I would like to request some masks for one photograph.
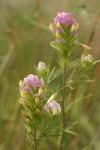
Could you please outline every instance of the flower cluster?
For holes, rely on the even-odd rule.
[[[67,41],[66,37],[67,39],[69,36],[73,36],[72,37],[77,35],[78,32],[77,31],[79,27],[78,23],[76,21],[72,16],[70,12],[66,13],[67,12],[61,12],[63,13],[58,12],[56,17],[54,19],[54,24],[51,23],[49,27],[52,32],[55,36],[56,37],[56,41],[62,43],[66,43]]]
[[[42,97],[44,93],[44,80],[43,79],[39,79],[37,75],[30,74],[25,78],[22,80],[24,81],[20,80],[19,85],[21,96],[22,99],[23,97],[23,93],[27,93],[28,94],[32,97],[34,98],[38,96],[38,97]]]
[[[42,80],[39,79],[37,75],[29,74],[25,79],[24,77],[23,82],[21,79],[19,83],[20,89],[20,91],[23,91],[29,93],[33,93],[33,89],[40,88],[38,87],[43,87],[44,86]]]
[[[21,92],[21,97],[19,101],[20,104],[22,104],[25,110],[23,111],[21,111],[21,113],[25,118],[32,119],[38,114],[42,111],[41,104],[40,102],[45,92],[44,83],[43,79],[38,79],[40,78],[36,75],[30,74],[29,75],[19,82],[20,94]]]
[[[49,104],[47,99],[46,101],[44,97],[46,96],[47,89],[44,82],[43,78],[40,78],[36,75],[30,74],[22,80],[20,80],[19,85],[21,96],[20,100],[19,101],[20,104],[22,104],[25,110],[26,111],[22,111],[22,113],[21,113],[24,117],[29,119],[29,118],[31,119],[35,117],[37,116],[35,115],[42,113],[46,111],[49,113],[48,114],[56,115],[60,113],[60,104],[59,104],[54,100],[54,96],[55,94],[52,95],[50,99],[49,98],[50,103]],[[46,69],[45,63],[41,62],[39,62],[37,69],[40,72],[44,72],[42,71]],[[48,111],[47,111],[46,106],[47,105],[48,105],[47,108],[48,106]],[[50,108],[52,111],[49,111],[49,106]]]
[[[44,62],[39,62],[37,67],[36,68],[36,72],[38,72],[38,75],[29,74],[29,75],[19,82],[19,88],[21,96],[19,103],[23,106],[23,110],[21,110],[21,115],[24,117],[25,127],[27,130],[27,134],[31,142],[32,143],[39,139],[47,134],[50,132],[51,132],[52,129],[52,122],[56,122],[58,119],[60,111],[61,113],[61,109],[60,104],[54,99],[57,97],[57,93],[52,95],[49,93],[51,93],[49,89],[48,87],[47,89],[47,85],[45,77],[47,78],[48,66],[47,68]],[[48,132],[44,129],[48,128],[48,126],[51,126],[51,128],[48,129],[49,132],[47,133]],[[48,95],[51,95],[50,98],[48,98]],[[41,129],[42,127],[42,131]],[[53,128],[54,130],[54,127]]]
[[[65,60],[67,59],[71,56],[72,50],[76,45],[77,38],[79,25],[76,21],[72,16],[70,12],[58,12],[56,17],[54,19],[54,23],[51,23],[49,27],[49,28],[53,34],[55,39],[54,41],[50,42],[51,46],[55,49],[59,50],[59,55],[63,62],[67,61]]]

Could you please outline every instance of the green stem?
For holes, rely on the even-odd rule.
[[[34,149],[32,150],[37,150],[37,143],[36,134],[37,132],[35,128],[34,137]]]
[[[64,117],[65,119],[65,107],[64,109],[65,96],[66,82],[66,63],[64,63],[63,77],[63,83],[62,96],[62,132],[60,144],[60,150],[63,150],[64,138],[64,128],[65,124],[64,119],[65,121]]]

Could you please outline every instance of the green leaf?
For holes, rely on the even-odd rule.
[[[78,136],[79,134],[73,131],[71,131],[68,127],[67,129],[66,127],[65,132],[73,135]]]
[[[94,65],[100,62],[100,60],[98,60],[94,62]]]
[[[32,140],[32,138],[30,134],[30,133],[27,132],[27,136],[30,143],[34,142]]]
[[[61,51],[61,50],[57,42],[53,41],[50,42],[51,47],[52,47],[57,50],[60,51]]]

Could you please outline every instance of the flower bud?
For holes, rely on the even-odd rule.
[[[21,110],[21,114],[24,118],[29,119],[31,118],[26,114],[27,113]]]
[[[20,88],[23,88],[24,84],[23,86],[23,81],[21,79],[19,83]]]
[[[57,27],[62,28],[60,23],[59,21],[56,25]]]
[[[56,38],[61,38],[62,37],[59,31],[57,31],[56,34]]]
[[[81,58],[81,62],[92,62],[93,61],[93,57],[89,54],[87,55],[83,54]]]
[[[40,109],[36,109],[35,113],[36,111],[36,114],[39,114],[40,113]]]
[[[51,23],[50,22],[49,28],[53,33],[54,31],[54,25]]]
[[[27,98],[27,96],[26,92],[22,91],[21,94],[22,99],[23,98]]]
[[[47,69],[46,68],[46,67],[45,63],[40,61],[38,64],[37,70],[40,71]]]
[[[55,98],[56,100],[57,94],[58,93],[56,93],[52,95],[47,102],[48,103],[54,100]]]
[[[19,99],[19,103],[23,105],[24,106],[26,106],[26,104],[24,100],[23,99]]]
[[[35,99],[35,103],[38,104],[39,104],[40,99],[37,97]]]
[[[20,92],[23,90],[24,86],[24,84],[22,80],[20,80],[19,84],[19,88]]]
[[[44,81],[42,77],[40,80],[43,87],[44,87]]]
[[[40,95],[42,95],[44,92],[42,88],[40,86],[38,93]]]
[[[71,28],[71,32],[74,32],[78,30],[79,26],[79,25],[80,24],[76,23],[72,25]]]

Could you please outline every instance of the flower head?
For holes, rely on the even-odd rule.
[[[25,78],[24,78],[23,82],[25,86],[29,86],[33,88],[42,87],[43,86],[40,80],[37,75],[30,74]]]
[[[69,44],[72,45],[72,41],[74,45],[75,44],[75,40],[72,40],[71,42],[71,40],[73,37],[77,37],[78,33],[78,31],[79,25],[76,21],[72,16],[70,12],[58,12],[55,18],[54,17],[54,22],[52,25],[51,23],[49,27],[53,34],[55,38],[55,41],[58,46],[55,47],[53,48],[57,49],[57,47],[59,47],[59,43],[60,45],[61,43],[62,47],[66,47],[64,46]],[[69,38],[70,40],[66,40]],[[70,47],[72,46],[67,46]]]
[[[44,89],[43,91],[44,87],[44,84],[43,79],[39,79],[37,75],[35,75],[29,74],[26,78],[24,78],[22,82],[22,79],[19,83],[19,87],[21,95],[21,98],[22,96],[23,98],[22,93],[26,93],[27,95],[27,96],[31,94],[32,94],[34,98],[38,96],[38,97],[42,97],[44,93]]]
[[[58,104],[56,100],[51,100],[53,101],[50,101],[44,105],[44,110],[54,115],[56,115],[60,113],[61,112],[61,108],[59,102]]]
[[[62,13],[58,12],[56,17],[54,19],[54,24],[57,24],[58,22],[62,24],[63,25],[68,26],[74,24],[75,21],[72,16],[70,12],[66,13],[67,12],[60,12]]]

